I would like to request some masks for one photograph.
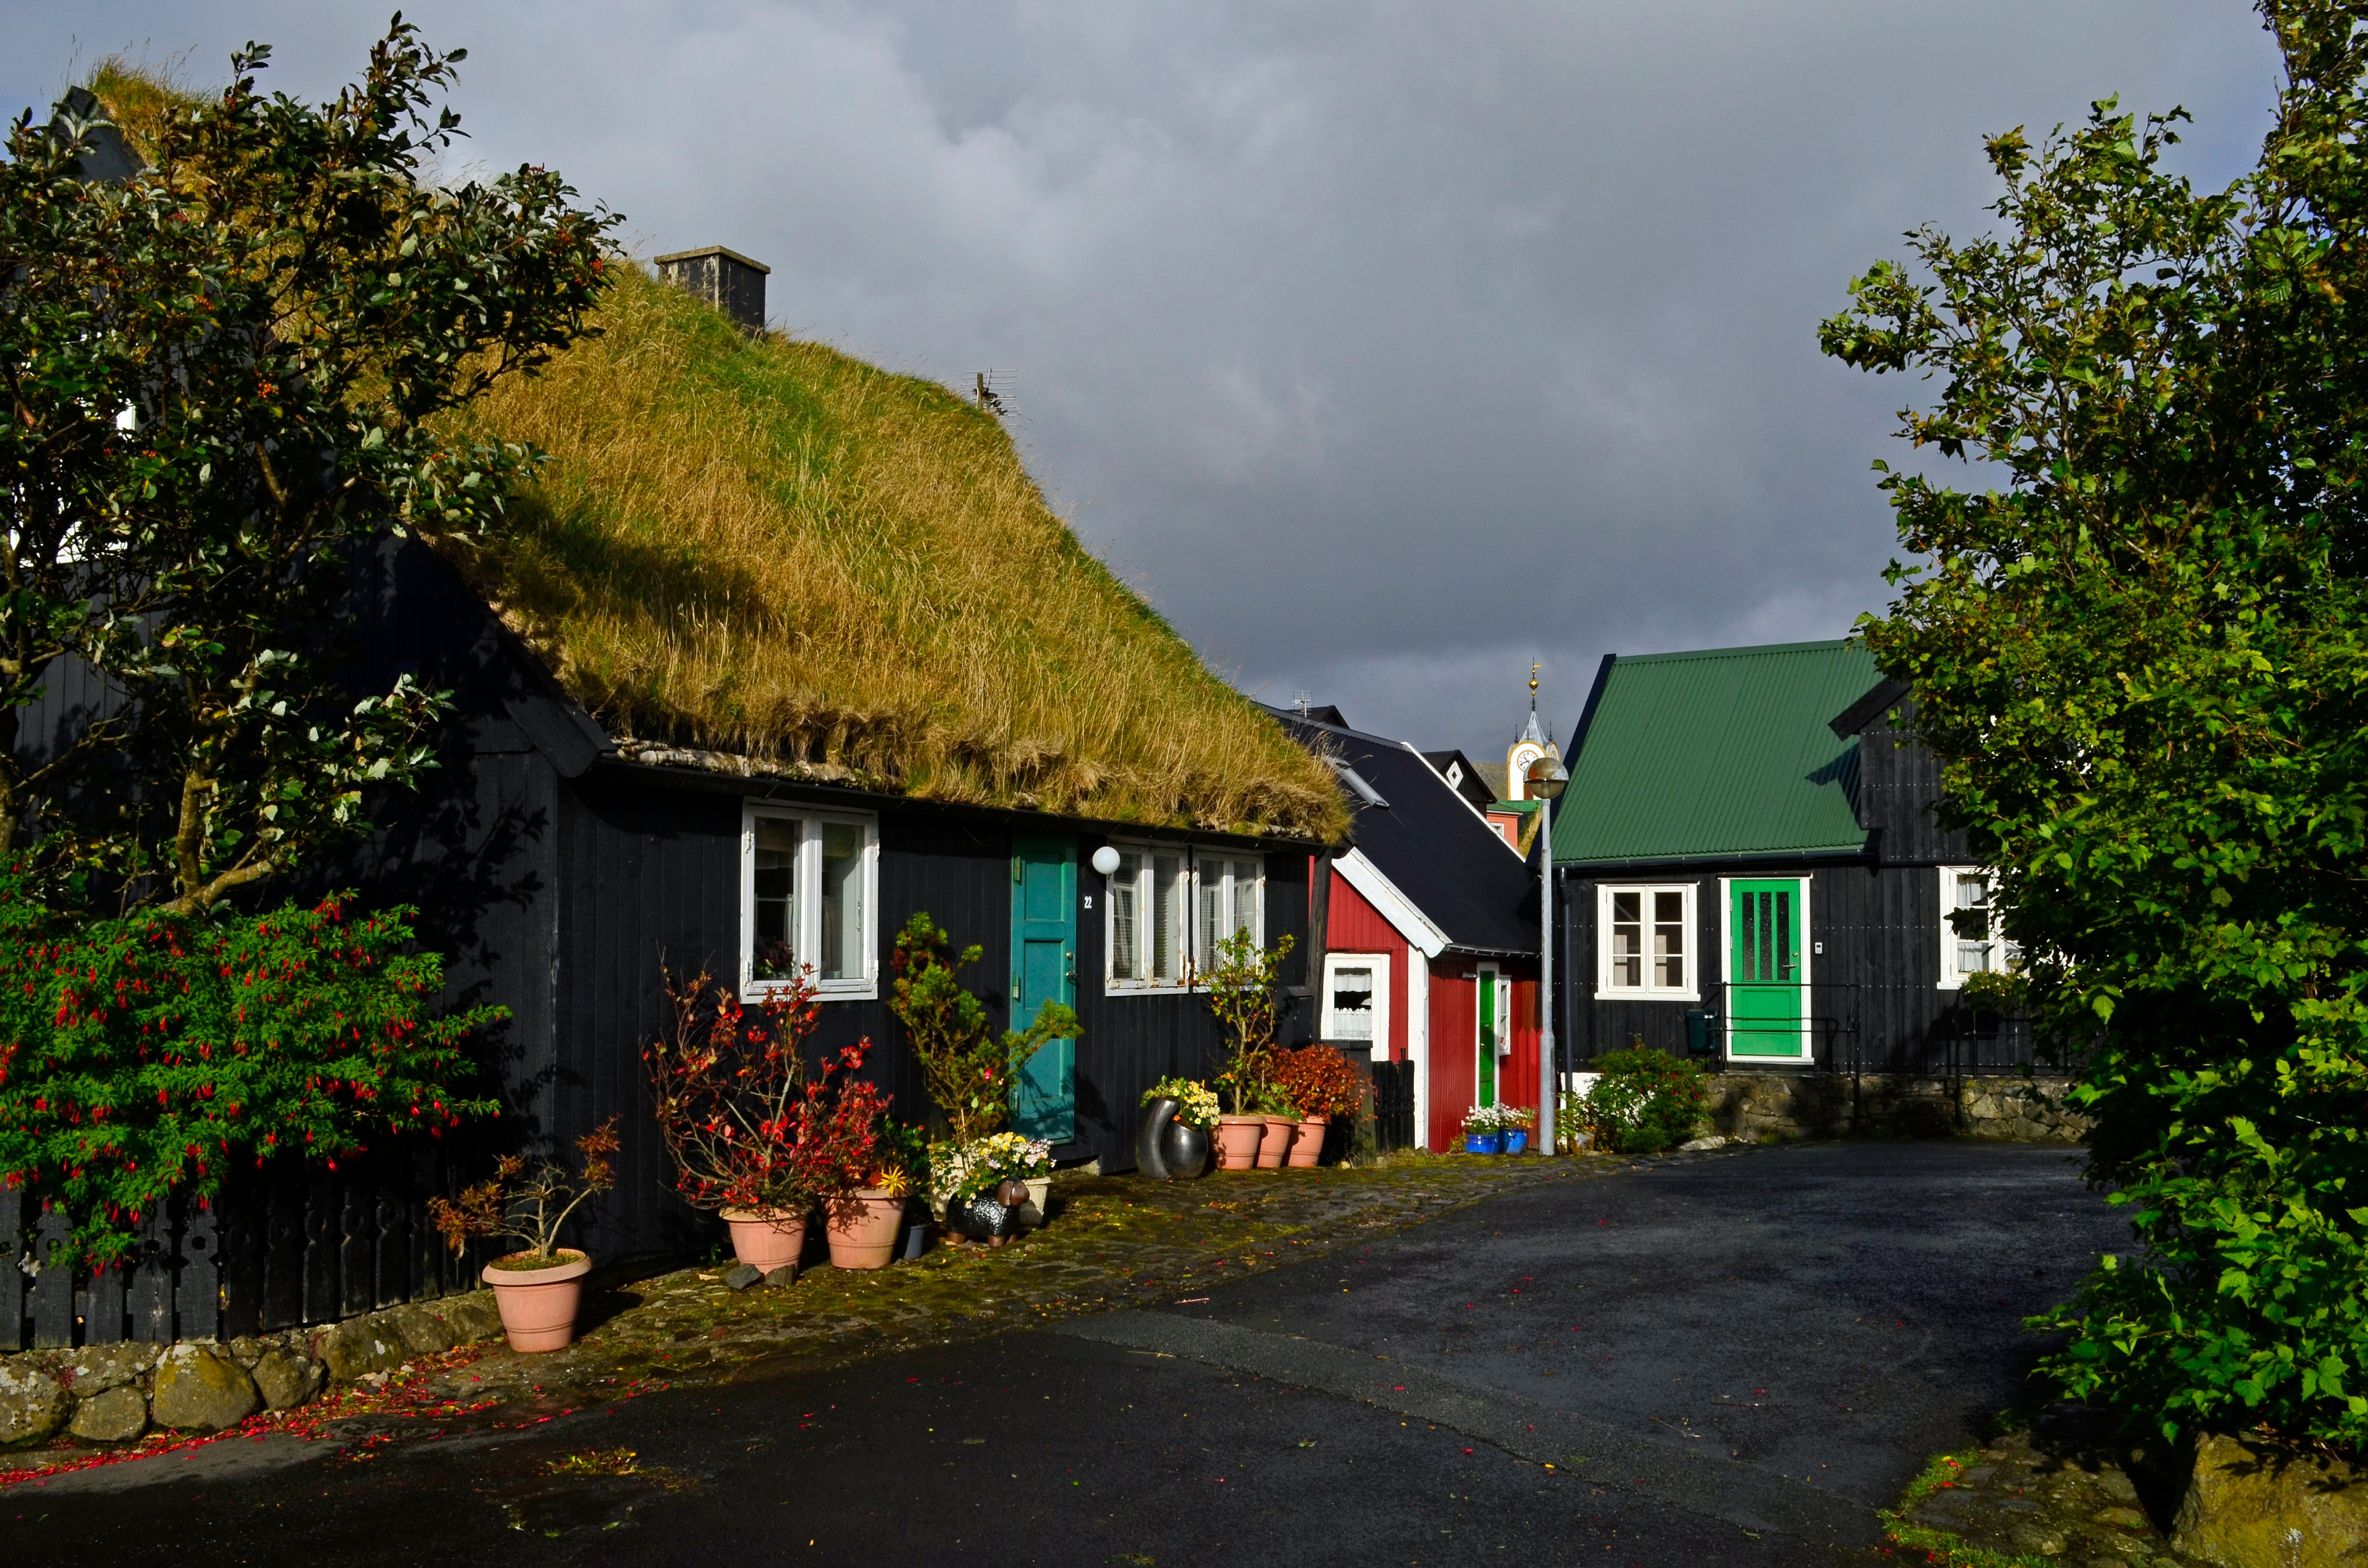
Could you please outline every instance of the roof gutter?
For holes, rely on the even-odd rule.
[[[1647,869],[1668,869],[1693,867],[1710,868],[1737,865],[1794,865],[1816,862],[1868,862],[1878,858],[1873,844],[1854,849],[1837,847],[1792,851],[1714,854],[1606,860],[1555,860],[1557,870],[1590,875]]]

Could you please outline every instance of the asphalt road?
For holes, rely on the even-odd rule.
[[[529,1427],[331,1455],[323,1445],[234,1442],[0,1491],[0,1562],[529,1563],[1396,1564],[1549,1562],[1656,1568],[1860,1562],[1876,1539],[1873,1517],[1935,1450],[1962,1444],[1988,1414],[2020,1396],[2037,1346],[2018,1325],[2127,1235],[2061,1149],[1972,1144],[1820,1144],[1715,1156],[1498,1199],[1422,1226],[1155,1311],[1111,1314],[813,1377],[657,1394]]]

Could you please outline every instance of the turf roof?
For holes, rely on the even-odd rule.
[[[1553,821],[1555,862],[1576,864],[1861,852],[1867,841],[1857,816],[1860,743],[1855,735],[1838,739],[1827,724],[1881,678],[1864,644],[1845,641],[1709,650],[1611,659]]]

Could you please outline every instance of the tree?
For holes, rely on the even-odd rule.
[[[603,237],[619,218],[574,205],[575,193],[549,170],[525,167],[487,182],[437,183],[427,163],[459,136],[457,115],[427,107],[465,52],[435,53],[398,17],[357,84],[318,108],[256,90],[269,50],[252,43],[233,58],[233,84],[214,100],[170,106],[145,132],[150,166],[118,183],[85,177],[92,126],[61,105],[55,133],[19,118],[0,176],[0,358],[9,403],[0,446],[7,550],[0,552],[0,853],[17,859],[43,897],[67,904],[155,903],[182,914],[211,909],[235,890],[286,874],[365,826],[365,793],[406,787],[432,760],[427,733],[443,703],[405,678],[377,693],[346,688],[335,635],[357,551],[386,528],[468,537],[497,523],[506,489],[532,461],[521,448],[459,436],[441,416],[579,335],[604,283]],[[78,661],[98,675],[109,697],[59,734],[18,733],[28,710]]]
[[[1937,378],[1929,404],[1902,410],[1899,433],[1919,449],[1987,464],[1986,490],[1878,467],[1911,560],[1890,568],[1897,600],[1861,629],[1884,670],[1913,687],[1913,728],[1944,760],[1947,814],[1998,869],[2008,934],[2028,954],[2031,1004],[2080,1067],[2079,1096],[2097,1117],[2090,1174],[2132,1210],[2145,1250],[2090,1277],[2076,1304],[2044,1321],[2072,1335],[2050,1366],[2066,1387],[2164,1431],[2259,1422],[2350,1445],[2368,1437],[2368,888],[2358,869],[2368,843],[2368,621],[2362,483],[2368,475],[2368,6],[2352,0],[2263,0],[2285,70],[2259,165],[2224,190],[2199,190],[2164,167],[2183,112],[2139,118],[2101,100],[2083,126],[2031,142],[2020,130],[1989,140],[2002,233],[1963,244],[1929,229],[1907,236],[1923,275],[1884,262],[1851,284],[1852,306],[1823,325],[1825,351],[1860,368]]]
[[[1211,1010],[1227,1038],[1228,1060],[1215,1085],[1221,1094],[1231,1102],[1235,1115],[1285,1107],[1275,1087],[1274,1038],[1278,1013],[1281,966],[1294,948],[1295,938],[1286,934],[1270,949],[1261,949],[1247,930],[1239,930],[1215,944],[1213,961],[1201,977]]]
[[[900,931],[892,950],[891,1011],[904,1028],[929,1099],[947,1119],[954,1142],[966,1143],[999,1131],[1008,1124],[1012,1089],[1024,1064],[1047,1042],[1078,1037],[1082,1031],[1075,1011],[1066,1005],[1048,998],[1027,1029],[995,1031],[984,1004],[959,983],[958,971],[978,960],[983,950],[976,945],[955,950],[950,934],[924,911],[916,913]]]

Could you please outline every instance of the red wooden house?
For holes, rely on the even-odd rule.
[[[1277,710],[1288,728],[1338,771],[1355,813],[1349,848],[1331,858],[1318,993],[1320,1038],[1348,1047],[1370,1043],[1373,1061],[1413,1063],[1416,1142],[1435,1151],[1461,1148],[1463,1118],[1470,1107],[1503,1103],[1536,1108],[1539,1085],[1537,894],[1528,866],[1474,801],[1409,744]]]

